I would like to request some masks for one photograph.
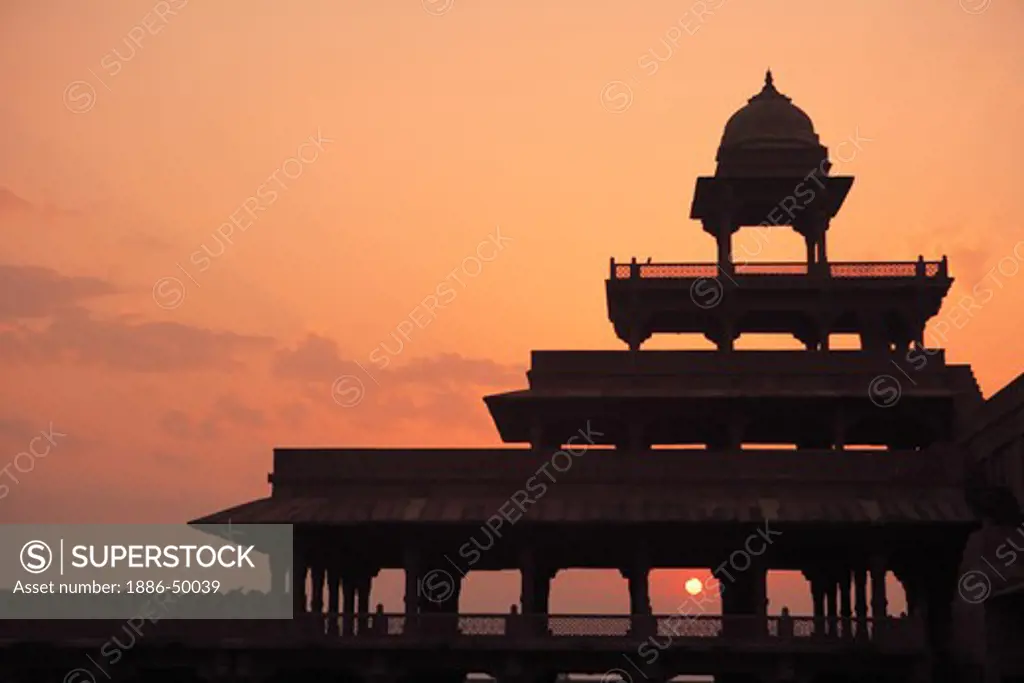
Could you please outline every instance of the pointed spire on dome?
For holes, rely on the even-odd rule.
[[[765,74],[765,78],[764,85],[761,91],[748,100],[751,103],[759,100],[770,99],[783,99],[789,103],[790,99],[778,91],[775,86],[772,72],[769,67]]]

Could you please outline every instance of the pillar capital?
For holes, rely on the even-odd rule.
[[[541,553],[537,547],[529,545],[525,545],[520,548],[518,552],[518,567],[521,572],[528,573],[534,576],[550,579],[554,578],[560,568],[554,564],[541,558]]]
[[[803,569],[801,573],[802,573],[804,577],[813,587],[816,583],[820,582],[825,575],[825,572],[821,566],[814,566]]]
[[[335,569],[343,581],[360,584],[371,581],[379,574],[379,569],[360,564],[353,564],[349,565],[343,565]]]
[[[629,561],[618,568],[623,578],[629,579],[633,576],[647,576],[652,569],[649,557],[649,551],[645,542],[640,542],[630,548]]]

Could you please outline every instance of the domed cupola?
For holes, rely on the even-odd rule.
[[[821,145],[810,117],[776,89],[770,69],[762,90],[754,96],[727,121],[716,158],[718,163],[717,176],[732,177],[801,176],[825,164],[820,170],[828,171],[827,149]]]

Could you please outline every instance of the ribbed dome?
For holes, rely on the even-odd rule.
[[[750,99],[747,105],[736,112],[727,122],[719,149],[791,148],[818,147],[820,143],[812,122],[806,113],[792,104],[790,98],[780,93],[774,86],[771,71],[767,71],[763,90]]]

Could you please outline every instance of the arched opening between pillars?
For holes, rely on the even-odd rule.
[[[797,351],[806,349],[805,344],[791,334],[762,334],[748,333],[739,335],[734,342],[734,350],[738,351],[755,350],[788,350]]]

